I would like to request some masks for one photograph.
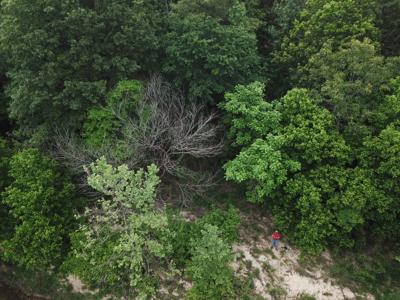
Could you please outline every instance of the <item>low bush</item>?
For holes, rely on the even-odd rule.
[[[400,286],[400,271],[399,273],[400,262],[398,262],[394,259],[390,259],[388,253],[383,254],[368,254],[352,253],[338,256],[335,260],[336,261],[335,265],[331,268],[331,274],[338,279],[341,284],[352,288],[361,292],[366,292],[374,294],[376,298],[384,300],[389,299],[399,299],[400,290],[396,287]]]
[[[238,211],[235,207],[231,205],[227,210],[222,210],[218,208],[214,208],[197,221],[197,226],[203,228],[206,224],[210,224],[218,227],[220,231],[222,236],[228,243],[232,243],[239,240],[239,236],[240,216]]]
[[[184,268],[191,257],[191,247],[190,240],[193,238],[193,234],[195,225],[194,223],[185,221],[179,214],[177,211],[169,210],[167,213],[168,217],[169,227],[169,231],[174,234],[170,237],[172,248],[172,257],[177,267],[181,269]]]
[[[229,264],[233,258],[233,255],[229,245],[222,237],[217,227],[207,223],[201,231],[201,238],[192,241],[193,256],[188,269],[190,275],[193,281],[193,287],[188,294],[188,299],[197,300],[203,299],[206,300],[232,299],[234,294],[234,274]]]
[[[238,231],[240,224],[240,216],[238,210],[231,205],[226,211],[218,208],[214,208],[195,222],[190,222],[183,219],[177,211],[168,210],[169,229],[173,234],[170,239],[173,246],[173,258],[177,267],[180,268],[184,268],[192,256],[192,242],[201,239],[203,230],[209,225],[217,227],[221,237],[229,246],[235,241],[237,241],[239,236]]]

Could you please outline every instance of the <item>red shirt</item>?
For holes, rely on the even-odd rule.
[[[275,240],[280,240],[281,236],[282,235],[278,232],[274,232],[272,235],[272,238]]]

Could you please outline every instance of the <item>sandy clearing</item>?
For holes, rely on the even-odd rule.
[[[299,262],[300,256],[300,252],[296,249],[290,248],[287,250],[280,249],[279,251],[271,249],[271,242],[269,234],[274,229],[272,220],[268,217],[259,215],[256,212],[254,216],[242,214],[243,225],[241,229],[241,238],[240,243],[234,245],[233,250],[235,252],[236,260],[232,265],[239,275],[256,271],[257,276],[254,276],[254,285],[257,293],[265,299],[273,299],[271,293],[275,290],[285,291],[286,295],[281,299],[299,299],[300,294],[306,294],[314,296],[318,300],[348,300],[359,299],[374,300],[373,296],[369,294],[365,295],[360,295],[355,293],[349,289],[341,286],[323,270],[324,266],[304,269]],[[333,263],[329,253],[326,251],[320,255],[328,265]],[[254,225],[259,225],[258,230],[250,230]],[[246,266],[245,272],[242,266]],[[247,266],[251,266],[249,271]]]

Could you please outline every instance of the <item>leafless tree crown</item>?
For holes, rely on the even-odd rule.
[[[223,147],[223,141],[219,133],[220,127],[216,125],[217,116],[216,112],[206,112],[203,106],[198,103],[186,101],[182,94],[174,90],[158,76],[154,76],[146,85],[142,100],[137,102],[134,111],[124,112],[128,99],[123,99],[109,107],[115,117],[119,119],[121,127],[117,141],[104,140],[103,146],[98,149],[91,149],[67,132],[59,130],[56,141],[56,156],[71,168],[83,174],[83,166],[88,164],[102,155],[106,156],[109,162],[113,164],[126,164],[131,168],[143,167],[151,163],[157,164],[160,169],[160,175],[164,185],[179,193],[179,197],[186,201],[193,195],[204,191],[214,184],[214,176],[202,170],[196,162],[205,158],[210,158],[221,154]],[[123,159],[116,157],[114,153],[116,143],[123,146],[125,155]]]

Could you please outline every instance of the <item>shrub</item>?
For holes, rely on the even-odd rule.
[[[222,239],[229,245],[239,239],[238,230],[240,223],[240,218],[238,210],[231,205],[228,210],[222,210],[218,208],[214,208],[209,212],[195,222],[188,222],[181,217],[177,211],[168,210],[168,222],[169,230],[172,234],[170,238],[173,249],[172,253],[172,257],[178,268],[184,268],[193,256],[193,241],[196,241],[202,238],[202,232],[207,226],[211,225],[217,227]]]
[[[240,216],[238,211],[235,207],[231,206],[226,210],[222,210],[218,208],[213,208],[209,213],[205,214],[202,218],[197,221],[197,225],[200,229],[204,228],[206,224],[213,225],[217,227],[221,233],[222,238],[229,243],[232,243],[238,240],[239,236],[238,230],[240,225]]]
[[[193,280],[194,287],[189,292],[188,299],[208,299],[206,300],[232,299],[234,292],[233,284],[234,280],[233,270],[228,266],[233,257],[230,247],[225,240],[221,238],[221,234],[216,226],[206,224],[203,230],[201,230],[201,238],[197,240],[192,240],[193,250],[193,256],[188,270]]]
[[[168,217],[168,221],[169,231],[174,234],[170,236],[170,239],[172,247],[172,257],[175,263],[178,268],[184,268],[189,260],[191,259],[191,247],[190,240],[193,239],[193,235],[195,224],[190,222],[185,221],[176,211],[168,211],[167,215]]]
[[[302,294],[298,295],[296,299],[301,300],[315,300],[317,299],[313,296],[309,294],[305,293],[300,293]]]

